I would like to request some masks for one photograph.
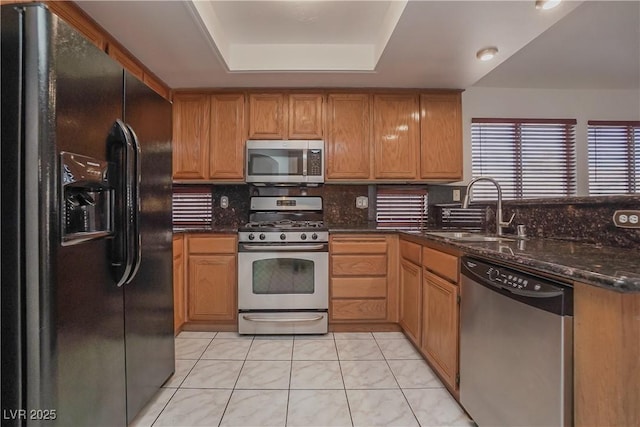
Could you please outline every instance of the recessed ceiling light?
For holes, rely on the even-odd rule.
[[[495,47],[489,47],[482,49],[477,52],[476,55],[477,58],[482,61],[487,61],[493,59],[496,54],[498,53],[498,49]]]
[[[540,9],[547,10],[551,9],[559,5],[561,1],[562,0],[536,0],[535,5],[536,9]]]

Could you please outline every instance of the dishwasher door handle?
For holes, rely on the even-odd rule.
[[[535,298],[551,298],[563,295],[565,293],[562,291],[542,291],[544,292],[536,291],[530,291],[523,289],[516,288],[504,285],[500,285],[501,288],[519,296]]]

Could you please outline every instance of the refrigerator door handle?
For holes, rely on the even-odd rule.
[[[134,278],[138,271],[142,259],[141,248],[140,217],[140,209],[141,205],[140,194],[141,170],[141,150],[138,137],[132,128],[127,124],[125,124],[131,138],[133,158],[132,162],[135,169],[135,173],[132,177],[131,187],[133,192],[132,218],[133,222],[132,233],[130,236],[133,244],[132,265],[132,269],[126,282],[127,284]]]
[[[111,243],[111,255],[112,273],[118,287],[124,285],[130,277],[134,263],[135,241],[132,237],[134,226],[134,191],[132,183],[136,173],[133,143],[125,124],[119,118],[113,125],[107,141],[108,152],[111,169],[109,173],[109,181],[113,182],[114,194],[114,237]]]

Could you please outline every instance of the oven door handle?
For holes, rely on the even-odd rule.
[[[311,317],[303,317],[281,318],[265,317],[246,315],[242,315],[243,319],[249,321],[253,322],[276,323],[306,322],[312,322],[322,320],[324,316],[322,315],[318,315]]]
[[[242,244],[242,249],[253,251],[267,251],[271,252],[276,251],[318,251],[324,249],[326,246],[326,244],[309,245],[280,245],[276,246],[262,245],[254,245]]]

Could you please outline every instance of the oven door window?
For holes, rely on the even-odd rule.
[[[258,150],[249,150],[248,155],[249,159],[248,166],[248,171],[249,175],[264,176],[285,176],[289,175],[298,176],[303,174],[303,150],[267,149],[262,149]]]
[[[290,258],[273,258],[269,259],[263,259],[254,261],[252,271],[252,289],[254,294],[313,294],[315,290],[314,279],[314,262],[309,260]]]

